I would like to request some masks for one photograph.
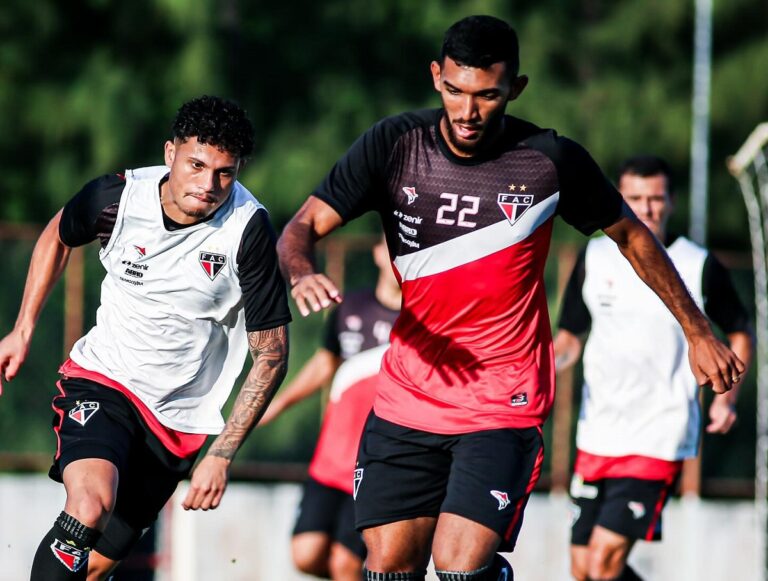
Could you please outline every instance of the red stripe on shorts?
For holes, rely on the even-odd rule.
[[[544,458],[544,448],[542,443],[540,448],[529,479],[524,496],[519,499],[516,506],[509,525],[504,536],[505,541],[509,541],[514,530],[523,515],[525,506],[530,495],[540,476]],[[537,427],[539,434],[541,437],[541,427]]]
[[[665,504],[666,499],[674,482],[675,478],[668,478],[657,502],[654,510],[654,514],[645,535],[645,540],[652,541],[654,537],[654,532]]]

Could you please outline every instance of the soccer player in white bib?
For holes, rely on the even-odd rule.
[[[265,208],[236,179],[253,147],[253,128],[244,111],[236,103],[206,95],[181,105],[173,124],[171,138],[165,144],[165,165],[130,170],[97,178],[84,186],[47,225],[35,246],[16,327],[0,343],[0,372],[11,381],[25,360],[35,326],[45,301],[64,270],[72,248],[97,240],[105,273],[96,325],[77,342],[60,370],[59,393],[53,400],[54,424],[58,444],[50,476],[65,485],[66,504],[35,552],[31,581],[104,580],[133,547],[193,465],[209,433],[218,435],[192,473],[189,491],[181,505],[186,509],[216,509],[228,483],[228,469],[236,452],[258,420],[285,375],[288,352],[287,325],[291,317],[274,247],[275,237]],[[242,370],[248,348],[253,362],[226,424],[220,412]]]
[[[699,388],[688,363],[688,349],[683,330],[656,295],[638,279],[609,237],[591,239],[577,261],[563,299],[558,332],[554,341],[557,370],[567,369],[577,361],[584,345],[584,379],[582,407],[577,430],[577,454],[571,488],[573,511],[571,558],[573,576],[578,580],[635,580],[641,578],[626,562],[635,541],[661,539],[661,512],[679,476],[683,459],[697,456],[700,434]],[[669,255],[698,306],[726,335],[731,348],[748,366],[752,352],[752,335],[749,316],[734,290],[728,272],[711,253],[683,237],[671,238],[666,229],[674,204],[670,171],[665,161],[655,156],[638,156],[626,160],[620,171],[619,189],[626,203],[667,249]],[[710,433],[726,433],[737,419],[734,405],[742,378],[734,377],[734,390],[714,396],[706,429]]]

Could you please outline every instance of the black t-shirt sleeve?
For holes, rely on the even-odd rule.
[[[621,195],[606,177],[587,151],[577,143],[567,138],[554,136],[548,152],[556,167],[560,186],[560,196],[558,206],[558,212],[566,222],[586,235],[590,235],[596,231],[612,225],[620,218],[623,202]]]
[[[558,327],[579,336],[589,331],[591,324],[591,316],[583,297],[582,291],[585,278],[585,265],[586,249],[582,249],[577,259],[563,295],[560,317]]]
[[[339,330],[338,326],[339,318],[339,306],[330,312],[325,323],[323,335],[322,347],[337,356],[341,356],[341,346],[339,336]]]
[[[724,333],[729,334],[735,332],[751,332],[751,323],[749,314],[737,294],[728,271],[710,252],[705,261],[702,274],[702,291],[704,302],[704,312]]]
[[[237,256],[240,284],[243,296],[246,324],[246,330],[250,332],[274,328],[288,323],[291,319],[285,284],[279,269],[275,246],[276,242],[276,235],[269,221],[266,210],[260,209],[254,215],[246,226]]]
[[[64,207],[59,227],[59,236],[62,242],[70,247],[82,246],[98,238],[103,248],[107,243],[113,230],[122,194],[126,183],[124,176],[117,174],[108,174],[95,179],[86,184]]]
[[[426,112],[415,112],[386,118],[378,122],[359,137],[332,169],[312,194],[327,203],[336,210],[345,222],[353,219],[371,210],[380,210],[383,206],[386,194],[386,171],[397,142],[406,133],[430,117]]]

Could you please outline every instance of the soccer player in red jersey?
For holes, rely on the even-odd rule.
[[[554,219],[557,215],[587,235],[601,228],[618,246],[640,276],[658,294],[684,329],[697,382],[724,393],[744,371],[744,364],[717,340],[658,241],[634,214],[581,145],[505,113],[506,106],[523,92],[529,79],[520,73],[517,35],[507,23],[489,16],[468,16],[446,31],[441,56],[430,67],[443,108],[405,113],[380,120],[354,143],[287,225],[277,244],[281,267],[303,316],[343,300],[334,283],[313,267],[314,242],[367,211],[380,213],[392,263],[403,291],[403,306],[382,364],[376,400],[361,441],[355,474],[357,523],[367,547],[366,580],[422,580],[431,554],[439,578],[445,580],[512,579],[511,568],[497,553],[514,549],[525,505],[539,475],[543,456],[541,427],[550,410],[554,392],[554,362],[543,275]]]

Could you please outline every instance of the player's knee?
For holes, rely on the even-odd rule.
[[[362,568],[362,560],[350,550],[336,550],[332,548],[328,563],[329,574],[332,579],[348,579],[359,578]]]
[[[588,563],[588,578],[595,581],[602,580],[613,580],[618,578],[624,567],[625,561],[623,553],[614,547],[603,544],[598,544],[590,547]]]
[[[114,499],[109,495],[87,494],[78,494],[67,499],[66,508],[66,512],[74,517],[87,526],[103,530],[114,506]]]
[[[327,555],[322,555],[305,551],[293,550],[292,555],[294,566],[303,573],[319,577],[328,577],[329,571]]]
[[[511,565],[500,555],[496,554],[491,564],[475,571],[436,571],[436,575],[440,581],[513,581],[513,571]]]
[[[589,581],[588,571],[582,564],[573,562],[572,561],[570,569],[571,575],[574,581]]]
[[[378,572],[369,570],[366,568],[363,569],[363,581],[424,581],[426,577],[426,570],[410,572]]]

